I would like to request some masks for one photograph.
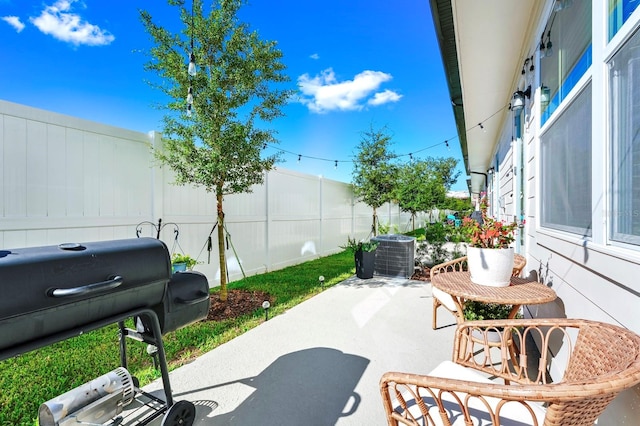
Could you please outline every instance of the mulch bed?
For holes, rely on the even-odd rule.
[[[228,290],[228,297],[226,302],[220,302],[219,293],[215,293],[210,296],[211,304],[207,319],[211,321],[217,321],[234,318],[254,312],[258,308],[262,309],[262,303],[266,300],[273,304],[273,299],[268,293],[261,291],[239,290],[238,289]]]
[[[426,267],[422,267],[421,269],[417,270],[414,273],[411,277],[412,280],[429,281],[430,279],[430,268]]]

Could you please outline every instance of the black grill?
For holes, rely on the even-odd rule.
[[[165,412],[163,424],[180,424],[191,426],[195,415],[195,406],[184,400],[174,405],[162,339],[162,335],[207,316],[209,308],[209,287],[205,276],[195,272],[171,273],[170,257],[166,247],[160,240],[145,238],[123,240],[6,250],[0,250],[0,361],[4,359],[114,323],[118,323],[120,337],[121,369],[115,370],[128,378],[126,337],[147,343],[160,366],[165,396],[164,400],[134,387],[134,391],[151,402],[152,412],[136,424],[147,425]],[[117,415],[132,398],[120,398],[120,392],[109,393],[96,400],[83,397],[87,388],[93,390],[91,382],[42,405],[39,417],[40,424],[58,424],[58,420],[67,424],[67,419],[92,415],[108,418]],[[134,317],[136,324],[135,330],[125,328],[125,321]],[[69,402],[66,395],[74,395],[71,405],[60,408],[59,400]],[[114,419],[113,425],[123,421]],[[74,412],[65,412],[71,406]],[[75,395],[80,395],[77,403]]]
[[[122,240],[5,250],[0,250],[0,360],[66,338],[71,334],[93,328],[92,324],[102,323],[135,310],[151,309],[159,316],[162,334],[206,316],[209,304],[207,279],[199,273],[176,274],[172,280],[170,256],[163,241],[148,238]]]

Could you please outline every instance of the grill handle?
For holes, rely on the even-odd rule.
[[[201,291],[199,293],[197,298],[191,299],[176,298],[174,299],[175,303],[179,304],[188,305],[193,305],[204,302],[205,301],[209,298],[209,294]]]
[[[65,289],[51,289],[46,293],[51,297],[66,297],[90,294],[91,293],[108,290],[118,287],[123,283],[123,278],[120,276],[114,276],[105,281],[95,283],[73,288]]]

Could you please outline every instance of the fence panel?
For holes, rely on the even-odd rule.
[[[150,146],[161,147],[161,139],[158,133],[145,134],[117,128],[7,102],[0,101],[0,245],[3,249],[75,242],[135,238],[138,229],[141,236],[157,237],[158,220],[162,219],[160,237],[172,252],[188,253],[200,262],[195,269],[204,273],[212,285],[219,281],[215,194],[190,186],[176,186],[169,166],[161,167],[154,161]],[[348,238],[365,239],[371,230],[372,208],[356,201],[349,184],[278,168],[265,175],[265,183],[253,187],[252,193],[224,196],[225,221],[224,240],[230,279],[276,269],[340,251]],[[387,204],[378,210],[381,223],[400,228],[409,218],[395,206]],[[213,245],[209,252],[209,236]]]

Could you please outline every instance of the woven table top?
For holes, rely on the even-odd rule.
[[[469,300],[473,300],[488,303],[523,305],[541,304],[550,302],[556,299],[557,296],[554,290],[540,283],[523,278],[511,277],[511,286],[501,287],[494,287],[476,284],[470,280],[470,275],[468,271],[461,272],[446,272],[437,274],[432,277],[432,285],[441,290],[451,295]]]

